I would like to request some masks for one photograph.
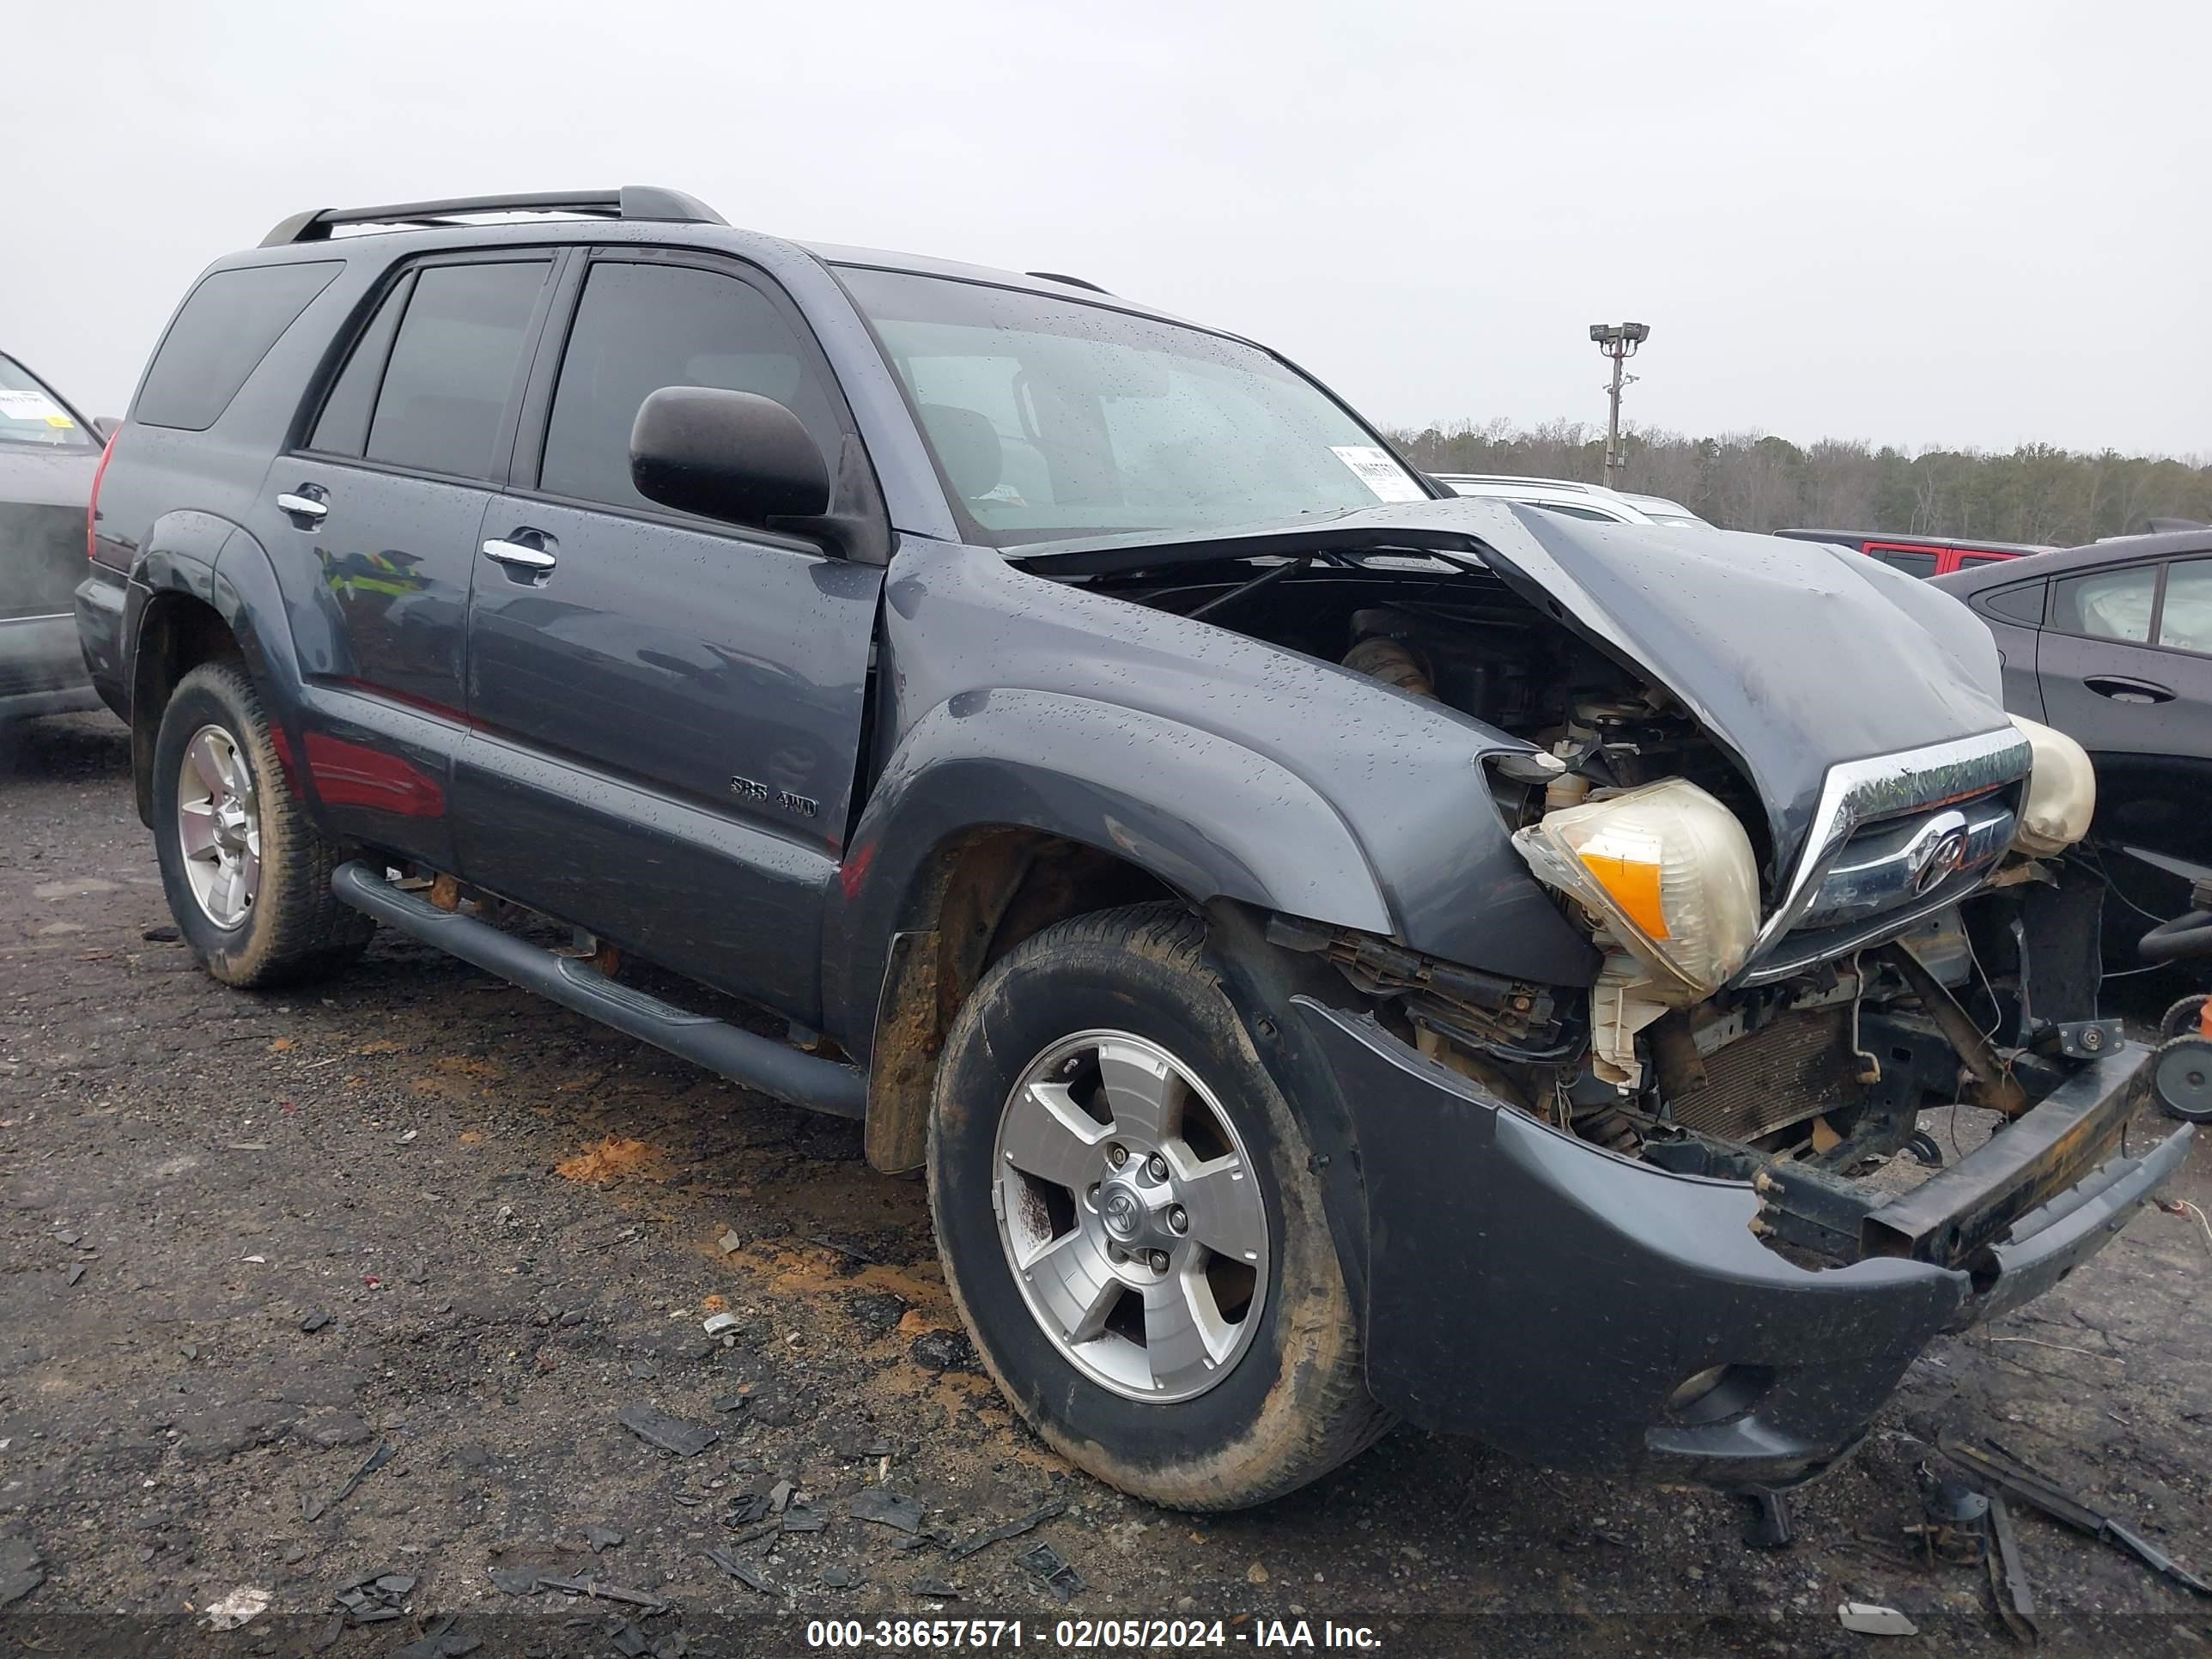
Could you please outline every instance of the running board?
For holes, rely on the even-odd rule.
[[[867,1078],[857,1066],[811,1055],[712,1017],[694,1013],[610,979],[576,958],[560,956],[465,915],[440,908],[413,893],[399,890],[365,863],[349,860],[333,870],[331,889],[340,901],[416,939],[739,1084],[796,1105],[855,1120],[865,1117]]]

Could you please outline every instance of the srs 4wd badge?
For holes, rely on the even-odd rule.
[[[763,782],[733,775],[728,783],[732,793],[741,799],[774,805],[782,810],[803,817],[812,818],[818,816],[818,801],[786,790],[772,790]]]

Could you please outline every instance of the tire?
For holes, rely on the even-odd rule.
[[[337,902],[331,890],[331,872],[343,855],[313,827],[286,781],[256,689],[240,661],[226,657],[202,663],[182,678],[162,712],[153,754],[152,796],[155,842],[165,893],[184,940],[216,979],[234,987],[254,988],[302,983],[337,970],[358,957],[374,929],[372,920]],[[248,795],[220,794],[225,808],[251,803],[232,815],[258,833],[258,870],[234,921],[223,924],[240,890],[222,889],[204,899],[189,866],[197,861],[187,856],[179,801],[210,790],[205,782],[188,782],[185,774],[188,750],[208,732],[213,753],[227,756],[228,775],[242,769]],[[213,816],[192,802],[195,818]]]
[[[2163,1110],[2170,1116],[2193,1124],[2212,1124],[2212,1038],[2185,1035],[2171,1037],[2154,1051],[2152,1065],[2153,1087]]]
[[[1204,923],[1177,905],[1147,904],[1079,917],[1036,933],[994,965],[953,1019],[937,1074],[927,1166],[936,1235],[951,1294],[991,1376],[1030,1425],[1063,1457],[1130,1494],[1175,1509],[1218,1511],[1261,1504],[1315,1480],[1372,1443],[1394,1421],[1367,1394],[1358,1328],[1297,1117],[1264,1069],[1204,955]],[[1138,1078],[1153,1060],[1179,1070],[1195,1087],[1169,1085],[1170,1133],[1146,1139],[1134,1091],[1109,1097],[1104,1078]],[[1044,1118],[1015,1112],[1016,1087],[1032,1077],[1062,1091],[1046,1133],[1024,1129]],[[1042,1302],[1054,1293],[1095,1302],[1071,1345],[1066,1316],[1049,1331]],[[1097,1277],[1067,1276],[1040,1253],[1089,1249]],[[1104,1265],[1122,1237],[1169,1246]],[[1066,1182],[1033,1181],[1019,1164],[1058,1169]],[[1255,1178],[1259,1209],[1231,1175],[1240,1168]],[[1144,1285],[1115,1291],[1105,1275],[1127,1273]],[[1109,1162],[1125,1139],[1135,1151],[1121,1167]],[[1099,1285],[1113,1314],[1096,1313]]]
[[[2204,994],[2194,994],[2182,998],[2169,1006],[2161,1017],[2159,1028],[2161,1039],[2167,1039],[2199,1033],[2201,1027],[2201,1014],[2207,1000]]]

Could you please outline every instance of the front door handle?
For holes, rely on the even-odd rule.
[[[328,514],[329,509],[322,487],[304,483],[296,492],[283,492],[276,496],[276,506],[292,520],[295,528],[309,531],[318,527]]]
[[[2171,690],[2157,684],[2120,677],[2099,676],[2086,678],[2083,683],[2089,690],[2111,700],[2129,704],[2157,704],[2172,701],[2176,695]]]
[[[507,538],[493,538],[483,541],[480,549],[485,556],[506,566],[522,578],[535,578],[550,572],[558,562],[551,538],[526,528],[514,531]]]

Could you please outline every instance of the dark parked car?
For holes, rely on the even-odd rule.
[[[99,428],[15,359],[0,353],[0,730],[33,716],[98,708],[74,626],[72,593],[85,572],[86,509],[102,452]]]
[[[1773,532],[1782,538],[1844,545],[1913,576],[1924,578],[1980,569],[2018,557],[2051,550],[2046,545],[1946,538],[1901,537],[1879,532],[1788,527]]]
[[[875,1167],[926,1172],[948,1283],[1006,1397],[1073,1462],[1155,1501],[1207,1509],[1265,1500],[1350,1457],[1401,1414],[1558,1465],[1751,1484],[1802,1480],[1841,1457],[1929,1339],[2037,1294],[2101,1244],[2183,1155],[2189,1132],[2120,1145],[2146,1057],[2045,964],[2065,965],[2065,888],[2007,879],[2084,832],[2089,773],[2077,747],[2006,716],[1988,635],[1950,599],[1859,556],[1758,537],[1601,525],[1439,493],[1327,390],[1269,351],[1072,281],[745,234],[677,192],[631,190],[303,213],[202,276],[167,329],[111,454],[78,617],[103,695],[132,722],[137,794],[183,937],[221,981],[258,987],[332,970],[389,925],[752,1087],[860,1119]],[[1902,1196],[1863,1178],[1915,1142],[1921,1110],[1958,1099],[1962,1065],[2009,1127]],[[667,973],[781,1015],[788,1042],[694,1012]],[[519,906],[586,932],[560,953],[506,926]],[[633,957],[663,969],[659,995],[622,976]]]
[[[2181,908],[2191,878],[2212,876],[2212,530],[2200,526],[2168,533],[2117,538],[1942,579],[1937,585],[1964,600],[1992,629],[2002,656],[2007,706],[2073,737],[2090,754],[2099,781],[2095,841],[2167,878],[2106,861],[2123,892],[2163,915]]]

